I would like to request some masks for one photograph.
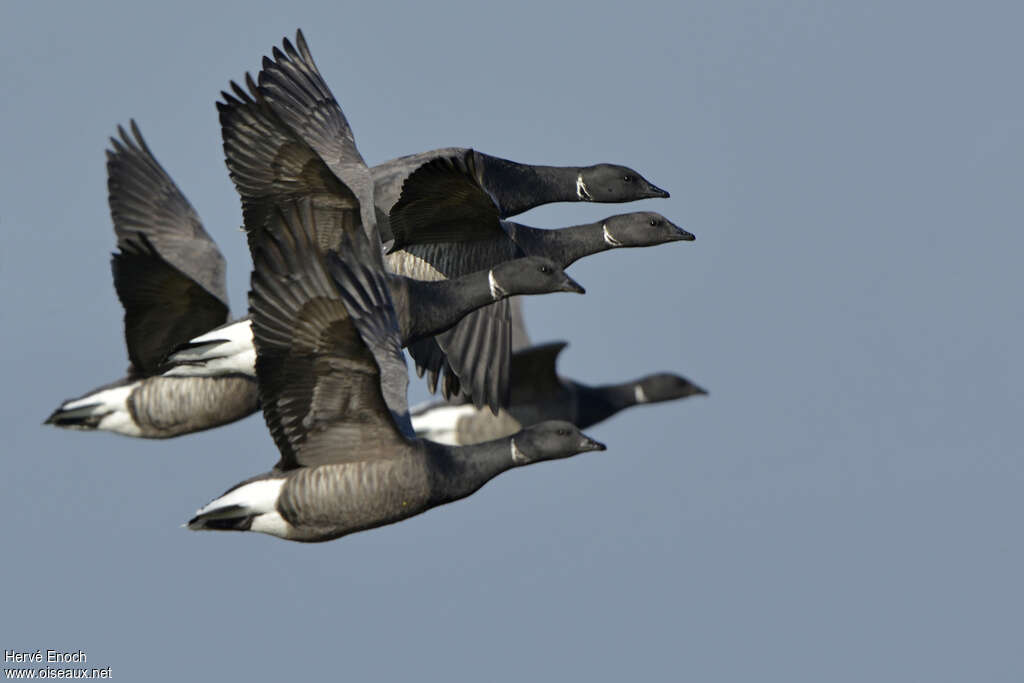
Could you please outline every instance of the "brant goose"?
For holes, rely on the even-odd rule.
[[[338,251],[323,255],[317,230],[323,217],[308,197],[271,207],[263,229],[252,235],[254,261],[250,305],[255,340],[260,397],[267,426],[282,456],[269,472],[247,479],[199,510],[188,523],[189,529],[256,531],[295,541],[319,542],[399,521],[470,495],[495,476],[514,467],[605,448],[567,422],[546,422],[502,439],[468,447],[452,447],[416,439],[411,429],[406,401],[408,377],[398,332],[398,315],[392,306],[379,250],[360,230],[342,233]]]
[[[630,406],[671,400],[707,394],[705,390],[682,377],[668,373],[659,373],[621,384],[594,387],[559,377],[556,371],[556,358],[567,342],[555,342],[517,351],[512,356],[510,372],[512,378],[509,405],[496,415],[468,404],[435,403],[418,408],[412,414],[412,424],[419,437],[451,445],[467,445],[504,437],[544,420],[565,420],[584,429],[600,422]]]
[[[513,216],[547,203],[583,201],[607,203],[619,203],[651,198],[669,198],[669,193],[655,186],[634,170],[623,166],[604,163],[585,167],[566,167],[523,164],[490,155],[468,148],[450,147],[397,158],[370,168],[374,183],[378,219],[388,216],[401,194],[402,188],[409,175],[425,164],[439,158],[471,156],[477,172],[480,183],[493,200],[501,219]],[[386,217],[378,227],[385,242],[392,237]]]
[[[257,389],[251,378],[230,375],[214,378],[162,377],[159,372],[163,358],[176,346],[205,331],[224,323],[228,315],[224,259],[184,195],[152,154],[134,121],[130,124],[133,138],[119,125],[120,139],[111,138],[112,149],[107,151],[108,196],[118,249],[111,259],[115,288],[124,309],[124,331],[130,363],[127,377],[65,402],[45,420],[47,424],[82,430],[103,430],[136,437],[167,438],[220,425],[248,416],[257,409]]]
[[[115,285],[125,309],[125,330],[131,365],[128,377],[63,403],[45,422],[67,428],[110,431],[131,437],[168,438],[225,424],[245,417],[258,409],[251,333],[248,319],[223,324],[228,315],[223,257],[180,190],[155,159],[133,121],[134,141],[120,128],[122,140],[113,140],[114,151],[108,154],[110,205],[120,249],[113,259]],[[466,311],[510,294],[584,290],[553,264],[543,259],[518,259],[454,282],[428,284],[397,277],[389,279],[405,339],[416,339],[446,329]],[[161,375],[165,355],[185,342],[184,363]],[[204,368],[195,368],[187,363],[198,353],[213,357]]]

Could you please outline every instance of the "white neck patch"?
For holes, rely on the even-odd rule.
[[[602,225],[603,232],[603,236],[605,243],[612,247],[618,247],[622,246],[622,242],[615,239],[610,233],[608,229],[606,223]]]
[[[582,201],[592,201],[592,197],[582,177],[582,173],[579,173],[576,182],[576,191],[578,198]]]
[[[501,299],[508,295],[508,291],[500,286],[496,279],[492,268],[489,272],[488,277],[489,288],[492,299],[496,300],[496,301]]]
[[[526,464],[528,460],[527,456],[520,451],[515,443],[514,439],[510,439],[510,446],[511,456],[514,464]]]
[[[635,388],[635,399],[637,403],[645,403],[649,401],[641,385],[637,385]]]

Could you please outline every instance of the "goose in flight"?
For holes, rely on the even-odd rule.
[[[557,356],[567,346],[567,342],[555,342],[518,350],[513,353],[510,367],[511,387],[509,404],[496,415],[465,402],[433,402],[413,410],[411,417],[413,428],[421,438],[452,445],[474,444],[510,435],[522,429],[546,420],[564,420],[586,429],[631,406],[674,400],[707,393],[704,389],[685,378],[672,373],[657,373],[623,383],[593,386],[558,376],[556,366]]]
[[[167,438],[225,424],[249,415],[258,408],[254,378],[236,373],[213,378],[167,377],[160,374],[163,359],[178,345],[227,321],[229,313],[224,258],[182,192],[152,154],[135,122],[131,121],[131,136],[119,125],[119,138],[111,138],[111,149],[107,150],[108,197],[118,250],[112,257],[113,283],[124,310],[125,339],[130,363],[126,377],[61,403],[45,423],[72,429],[109,431],[135,437]]]
[[[568,422],[546,422],[505,438],[474,446],[452,447],[415,438],[408,415],[406,393],[408,377],[380,251],[359,229],[342,233],[337,250],[323,254],[318,233],[320,217],[309,197],[269,207],[263,229],[253,234],[254,269],[249,303],[257,355],[256,368],[264,417],[281,456],[272,470],[243,481],[198,511],[187,525],[192,530],[256,531],[295,541],[318,542],[399,521],[471,494],[495,476],[514,467],[605,449]],[[358,208],[352,207],[350,219],[358,222]]]

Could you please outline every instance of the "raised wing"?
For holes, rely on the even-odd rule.
[[[470,150],[460,155],[436,158],[423,164],[406,178],[399,200],[392,207],[390,215],[390,228],[394,240],[389,253],[410,244],[473,242],[498,239],[506,236],[501,224],[498,208],[489,192],[484,188],[474,152]]]
[[[337,101],[321,76],[300,29],[296,37],[297,50],[286,37],[283,41],[283,51],[275,47],[272,60],[264,57],[259,79],[261,91],[272,109],[289,128],[312,149],[355,196],[360,204],[362,226],[371,244],[380,244],[374,205],[374,186],[371,174],[357,148],[352,131]]]
[[[154,372],[164,356],[180,343],[224,322],[228,315],[224,258],[202,225],[194,209],[153,155],[133,119],[130,136],[121,125],[107,152],[108,199],[119,250],[112,259],[115,285],[125,311],[126,341],[131,361],[137,370],[145,374]]]
[[[362,460],[375,454],[391,452],[407,444],[389,409],[382,391],[380,366],[355,324],[334,281],[327,273],[324,255],[318,247],[316,212],[312,200],[305,198],[275,206],[253,244],[254,258],[250,304],[257,357],[256,368],[265,420],[281,453],[278,469]],[[378,289],[365,293],[365,305],[387,310],[391,301],[382,301]]]
[[[404,182],[411,173],[428,161],[441,156],[456,156],[471,150],[464,148],[450,147],[405,156],[387,161],[370,168],[374,183],[374,196],[378,219],[377,226],[383,243],[389,241],[393,238],[390,231],[388,216],[393,206],[399,199]]]
[[[231,83],[232,93],[222,92],[223,101],[217,103],[220,118],[225,158],[229,173],[242,199],[244,221],[252,249],[254,239],[262,229],[277,205],[303,198],[310,199],[316,212],[318,245],[324,253],[337,247],[342,233],[361,228],[360,201],[331,171],[319,156],[279,118],[265,101],[253,79],[246,74],[247,91],[235,83]]]
[[[117,127],[121,139],[111,138],[112,151],[107,149],[108,199],[115,232],[119,242],[137,233],[143,233],[163,259],[199,285],[212,297],[228,306],[225,278],[225,261],[218,248],[203,227],[194,209],[148,148],[134,120],[130,123],[133,140],[122,126]]]
[[[125,311],[124,320],[126,343],[133,370],[143,376],[156,374],[168,354],[180,344],[225,322],[229,310],[223,302],[213,297],[199,284],[165,260],[144,233],[139,232],[121,239],[119,252],[113,254],[111,263],[115,288]]]
[[[510,405],[523,405],[548,401],[564,392],[565,388],[557,374],[556,365],[558,356],[568,343],[561,341],[536,346],[515,352],[512,356],[510,372],[511,376]]]

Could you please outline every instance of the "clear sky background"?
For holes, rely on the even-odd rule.
[[[207,3],[25,3],[0,4],[0,185],[3,463],[0,649],[85,649],[91,666],[111,666],[116,680],[381,680],[1012,681],[1024,680],[1024,541],[1022,223],[1024,212],[1024,102],[1020,3],[842,2],[453,2]],[[589,431],[610,450],[506,473],[469,499],[385,528],[310,547],[255,534],[193,533],[179,527],[197,507],[278,459],[261,417],[165,443],[63,431],[39,424],[60,401],[122,376],[127,361],[108,261],[114,242],[107,206],[104,148],[116,125],[135,117],[155,154],[190,199],[226,256],[233,314],[244,314],[249,271],[238,200],[224,168],[214,100],[300,26],[369,163],[445,145],[463,145],[528,163],[625,163],[672,192],[672,198],[627,205],[563,205],[534,210],[519,220],[542,228],[579,223],[634,209],[658,210],[697,235],[697,242],[600,254],[570,269],[589,294],[539,297],[526,310],[535,340],[568,339],[562,373],[589,383],[620,381],[662,369],[678,372],[709,388],[712,396],[628,411]],[[410,399],[427,398],[418,381]]]

